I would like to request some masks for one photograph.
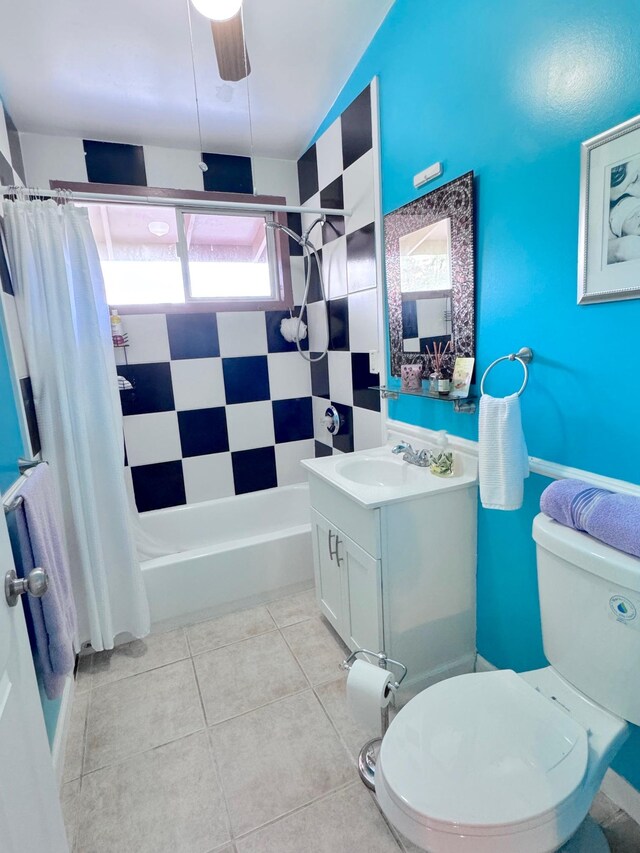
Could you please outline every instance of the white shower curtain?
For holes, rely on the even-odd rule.
[[[50,462],[61,501],[77,608],[81,641],[89,640],[95,650],[110,649],[119,633],[141,638],[149,632],[149,611],[131,529],[123,465],[123,433],[109,320],[98,253],[85,209],[49,201],[19,199],[2,203],[19,318],[31,377],[44,458]]]

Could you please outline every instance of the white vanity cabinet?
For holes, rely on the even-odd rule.
[[[367,553],[354,541],[317,511],[312,510],[311,516],[317,596],[322,613],[350,648],[381,649],[383,644],[382,623],[380,612],[381,561]]]
[[[405,663],[409,669],[403,691],[406,697],[447,676],[473,671],[476,648],[475,594],[477,489],[475,473],[446,480],[434,477],[427,471],[420,472],[431,489],[403,499],[401,493],[384,503],[384,491],[366,503],[349,494],[350,484],[340,486],[339,472],[333,479],[332,458],[305,461],[309,478],[316,592],[321,611],[350,649],[363,648],[380,651]]]

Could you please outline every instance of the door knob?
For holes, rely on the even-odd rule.
[[[26,578],[18,578],[14,569],[7,572],[5,576],[5,595],[7,603],[10,607],[15,606],[20,595],[27,593],[38,598],[42,597],[48,589],[48,576],[44,569],[38,567],[31,570]]]

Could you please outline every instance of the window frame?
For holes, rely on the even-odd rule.
[[[267,229],[267,240],[272,242],[274,256],[269,258],[270,274],[274,280],[275,299],[220,299],[200,297],[191,297],[188,273],[188,256],[179,250],[186,302],[180,303],[118,304],[119,315],[133,314],[212,313],[223,311],[283,311],[294,307],[288,237],[278,229]],[[140,196],[140,205],[148,204],[153,207],[154,199],[174,199],[178,202],[173,207],[178,218],[181,211],[198,212],[197,202],[230,202],[279,206],[288,204],[284,197],[250,195],[235,193],[223,193],[116,184],[106,184],[50,180],[50,188],[67,190],[81,195],[87,193],[104,195],[104,204],[126,203],[110,200],[110,195]],[[287,225],[286,212],[277,210],[260,212],[249,209],[238,208],[231,210],[222,208],[217,211],[211,207],[201,207],[199,213],[254,216],[258,213],[281,224]],[[187,207],[179,202],[184,200],[195,203]]]

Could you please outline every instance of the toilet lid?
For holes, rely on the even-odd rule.
[[[530,821],[557,807],[575,791],[585,775],[588,753],[587,732],[575,720],[510,670],[454,677],[430,687],[411,700],[397,715],[383,740],[376,771],[382,773],[389,794],[400,808],[420,823],[443,823],[479,829]]]

